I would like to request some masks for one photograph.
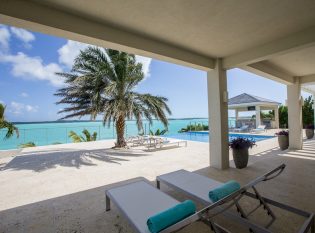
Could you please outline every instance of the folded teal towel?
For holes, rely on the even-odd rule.
[[[212,202],[216,202],[227,196],[236,191],[240,189],[240,184],[237,182],[233,180],[231,180],[218,187],[214,189],[209,192],[209,197]]]
[[[178,222],[195,213],[196,211],[196,207],[193,201],[189,200],[187,200],[170,208],[153,216],[150,217],[147,221],[147,225],[151,233],[157,233],[166,228]]]

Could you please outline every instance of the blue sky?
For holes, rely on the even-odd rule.
[[[0,24],[0,101],[7,106],[6,117],[12,121],[45,121],[58,120],[61,116],[56,113],[63,107],[55,104],[58,98],[53,95],[57,89],[63,86],[63,80],[54,74],[55,72],[68,71],[70,68],[73,60],[80,50],[88,45],[52,36],[11,27]],[[138,87],[139,92],[147,92],[152,94],[164,96],[168,98],[170,107],[173,113],[171,117],[175,118],[190,117],[207,117],[207,91],[206,72],[201,71],[153,59],[137,56],[138,61],[143,63],[146,78]],[[284,103],[286,98],[286,86],[275,82],[238,69],[228,70],[228,87],[229,97],[235,96],[244,92]],[[302,95],[307,96],[306,92]]]

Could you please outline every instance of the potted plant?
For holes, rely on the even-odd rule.
[[[279,146],[281,150],[285,150],[288,149],[289,145],[289,131],[285,130],[283,130],[278,132],[277,131],[276,136],[278,136],[278,140]]]
[[[308,125],[306,125],[305,130],[306,135],[307,139],[309,139],[313,138],[314,134],[314,125],[312,124]]]
[[[248,158],[249,156],[248,149],[254,147],[252,146],[256,145],[255,141],[247,138],[238,137],[234,139],[229,143],[230,148],[232,148],[233,153],[233,157],[236,168],[241,169],[246,167],[248,163]]]

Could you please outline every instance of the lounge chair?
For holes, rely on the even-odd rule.
[[[184,144],[186,148],[187,146],[187,141],[183,140],[174,140],[176,139],[170,140],[164,137],[156,137],[152,136],[154,137],[150,137],[146,144],[147,149],[160,149],[164,147],[173,146],[178,146],[178,147],[182,144]]]
[[[263,181],[266,181],[274,178],[282,172],[285,166],[282,165],[277,168],[254,180],[235,192],[214,203],[207,200],[204,194],[205,187],[203,185],[210,184],[214,188],[221,183],[199,175],[182,170],[164,175],[158,177],[157,184],[159,188],[161,181],[180,191],[191,195],[207,204],[205,208],[169,226],[161,231],[161,233],[174,232],[196,221],[201,221],[207,224],[216,233],[222,232],[227,233],[230,232],[213,221],[213,217],[219,214],[248,228],[253,232],[270,233],[271,231],[267,229],[269,227],[263,227],[254,223],[247,218],[250,213],[246,216],[238,207],[238,203],[241,198],[245,196],[258,200],[261,204],[257,207],[261,207],[267,208],[267,212],[274,218],[273,214],[268,205],[269,204],[296,214],[306,218],[306,220],[298,232],[305,233],[310,229],[314,232],[314,214],[282,204],[260,196],[258,192],[254,186]],[[146,233],[150,232],[146,223],[149,217],[168,209],[179,203],[178,201],[150,185],[147,181],[139,181],[119,187],[111,189],[106,191],[106,211],[110,211],[110,204],[111,200],[117,206],[119,210],[129,222],[135,231],[141,233]],[[237,207],[241,214],[234,214],[229,210],[232,205]],[[255,194],[248,192],[251,187]],[[214,215],[209,211],[217,210]],[[208,186],[207,194],[210,188]],[[228,204],[227,207],[222,204]],[[187,180],[182,180],[184,178]]]
[[[249,130],[249,126],[247,125],[245,125],[239,128],[234,129],[234,132],[248,132]]]
[[[126,139],[126,143],[129,144],[131,144],[131,146],[136,147],[136,146],[140,146],[144,145],[147,141],[148,140],[148,136],[145,136],[139,135],[137,136],[131,136]]]
[[[266,125],[259,125],[256,129],[252,129],[251,133],[261,133],[266,131]]]
[[[181,202],[150,185],[148,180],[143,179],[143,181],[137,181],[132,183],[108,190],[105,195],[106,197],[106,211],[111,211],[111,202],[113,202],[121,213],[127,220],[135,232],[142,233],[150,233],[147,225],[147,221],[151,216],[173,207]],[[216,223],[209,221],[204,214],[208,211],[202,210],[190,216],[159,232],[164,233],[174,232],[196,221],[203,221],[212,228],[222,230],[217,232],[228,232],[222,227]]]

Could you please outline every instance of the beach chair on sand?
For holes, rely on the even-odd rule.
[[[286,165],[281,165],[275,169],[252,181],[246,185],[234,192],[213,203],[209,199],[209,191],[222,185],[222,183],[194,173],[182,170],[157,177],[157,185],[159,189],[161,182],[181,192],[183,192],[191,196],[205,204],[204,208],[166,227],[159,232],[164,233],[177,231],[197,221],[201,221],[208,225],[213,232],[218,233],[230,233],[225,228],[214,221],[214,217],[220,215],[245,227],[252,232],[266,233],[270,233],[269,226],[273,223],[276,218],[269,206],[270,205],[274,206],[306,218],[298,233],[305,233],[309,231],[314,232],[314,215],[305,211],[265,198],[260,195],[255,187],[259,182],[265,182],[274,178],[281,174]],[[111,201],[117,206],[119,210],[129,222],[135,231],[141,233],[150,233],[149,229],[147,225],[147,220],[154,215],[162,212],[180,203],[175,199],[155,188],[145,181],[139,181],[105,191],[106,193],[106,210],[109,211]],[[260,207],[265,209],[271,220],[265,227],[257,224],[248,217]],[[244,197],[248,197],[258,201],[258,206],[246,214],[238,202]],[[237,208],[238,213],[230,209],[234,206]],[[253,193],[248,191],[253,189]]]

